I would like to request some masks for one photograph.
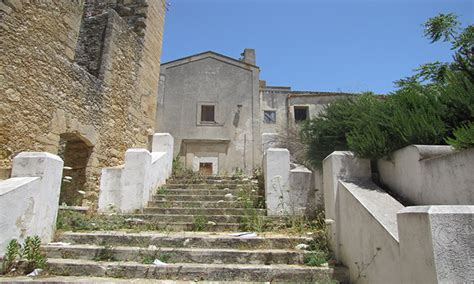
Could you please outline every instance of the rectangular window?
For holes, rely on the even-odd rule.
[[[201,122],[215,122],[215,106],[213,105],[201,105]]]
[[[295,106],[294,109],[294,114],[295,122],[297,123],[305,120],[309,118],[309,108],[305,106]]]
[[[264,118],[263,120],[265,124],[275,124],[276,122],[276,111],[264,111]]]

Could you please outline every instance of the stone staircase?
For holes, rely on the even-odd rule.
[[[152,232],[130,232],[120,231],[79,233],[81,232],[65,232],[58,236],[57,243],[52,243],[42,247],[48,258],[49,272],[55,275],[126,278],[140,278],[197,281],[232,281],[315,282],[331,279],[336,279],[344,283],[347,279],[346,270],[341,267],[312,267],[304,265],[307,252],[295,249],[297,244],[310,244],[312,238],[261,233],[256,236],[234,234],[242,229],[242,222],[249,210],[260,216],[265,216],[266,210],[257,208],[259,198],[254,181],[246,179],[242,180],[208,178],[201,182],[181,180],[169,180],[167,185],[159,188],[142,214],[128,214],[124,217],[153,223],[157,230]],[[165,264],[153,264],[157,260]]]

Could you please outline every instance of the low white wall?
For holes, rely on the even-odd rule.
[[[313,169],[313,182],[315,194],[315,206],[318,207],[324,207],[324,199],[323,180],[323,173],[322,169]]]
[[[338,257],[338,236],[337,234],[339,223],[335,221],[339,219],[338,196],[338,179],[349,179],[370,180],[370,161],[361,159],[356,159],[352,153],[347,151],[335,151],[323,160],[323,181],[324,201],[325,215],[328,221],[328,231],[331,248],[337,259]]]
[[[398,223],[400,243],[400,250],[402,274],[402,283],[474,283],[474,206],[415,206],[406,208],[398,213]]]
[[[290,170],[289,182],[290,186],[290,206],[293,210],[291,213],[300,215],[305,214],[307,209],[315,209],[316,198],[313,180],[313,175],[312,171],[301,165],[295,165],[295,167]]]
[[[400,259],[398,241],[397,212],[404,207],[386,193],[381,191],[373,184],[369,182],[363,184],[339,181],[338,188],[339,217],[338,243],[339,260],[349,268],[351,282],[356,283],[400,283]]]
[[[13,159],[13,164],[11,178],[6,180],[0,181],[0,226],[1,230],[0,239],[0,255],[4,254],[6,246],[11,239],[17,239],[20,243],[28,236],[38,235],[44,243],[50,242],[54,236],[58,207],[62,173],[63,165],[63,161],[57,156],[49,153],[29,152],[22,152]]]
[[[290,201],[290,195],[289,197],[290,187],[289,181],[290,175],[289,151],[287,149],[277,148],[270,148],[265,152],[264,159],[264,169],[265,191],[265,198],[267,213],[268,216],[283,215],[288,214],[292,208],[289,207]]]
[[[268,215],[273,216],[277,215],[280,216],[290,214],[305,214],[306,209],[315,208],[316,199],[314,186],[312,172],[304,166],[290,163],[290,154],[287,149],[279,148],[268,148],[264,155],[264,164],[265,196],[266,206]]]
[[[112,168],[103,168],[101,177],[99,201],[98,207],[100,212],[113,212],[131,213],[143,210],[150,198],[154,190],[160,185],[164,184],[172,172],[173,148],[174,143],[173,138],[170,134],[160,133],[153,136],[152,153],[145,149],[130,149],[125,152],[125,162],[123,166]]]
[[[474,206],[417,206],[404,208],[401,204],[370,181],[370,165],[367,160],[356,159],[350,152],[334,152],[324,160],[323,165],[325,207],[331,247],[336,259],[349,267],[351,282],[362,283],[470,283],[474,278],[473,270],[474,262],[472,255],[472,242],[474,218]]]
[[[382,159],[378,161],[378,168],[380,173],[381,181],[397,194],[417,205],[467,205],[474,204],[474,192],[473,188],[474,180],[474,148],[468,149],[461,152],[455,152],[452,147],[448,146],[416,145],[412,145],[394,152],[391,156],[389,161]]]

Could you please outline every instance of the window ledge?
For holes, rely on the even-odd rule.
[[[216,127],[220,127],[225,125],[224,124],[216,122],[199,122],[195,125],[200,126]]]

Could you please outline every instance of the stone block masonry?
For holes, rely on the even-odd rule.
[[[82,189],[87,193],[75,205],[96,206],[101,168],[115,166],[123,162],[126,148],[147,147],[149,135],[153,135],[160,57],[165,9],[165,1],[119,1],[51,1],[4,1],[0,2],[1,34],[0,71],[0,168],[9,168],[15,154],[24,151],[44,151],[74,158],[74,153],[67,153],[68,149],[79,149],[88,155],[77,154],[86,158],[82,164],[75,163],[72,167],[65,158],[69,176],[84,175],[84,182],[80,182]]]

